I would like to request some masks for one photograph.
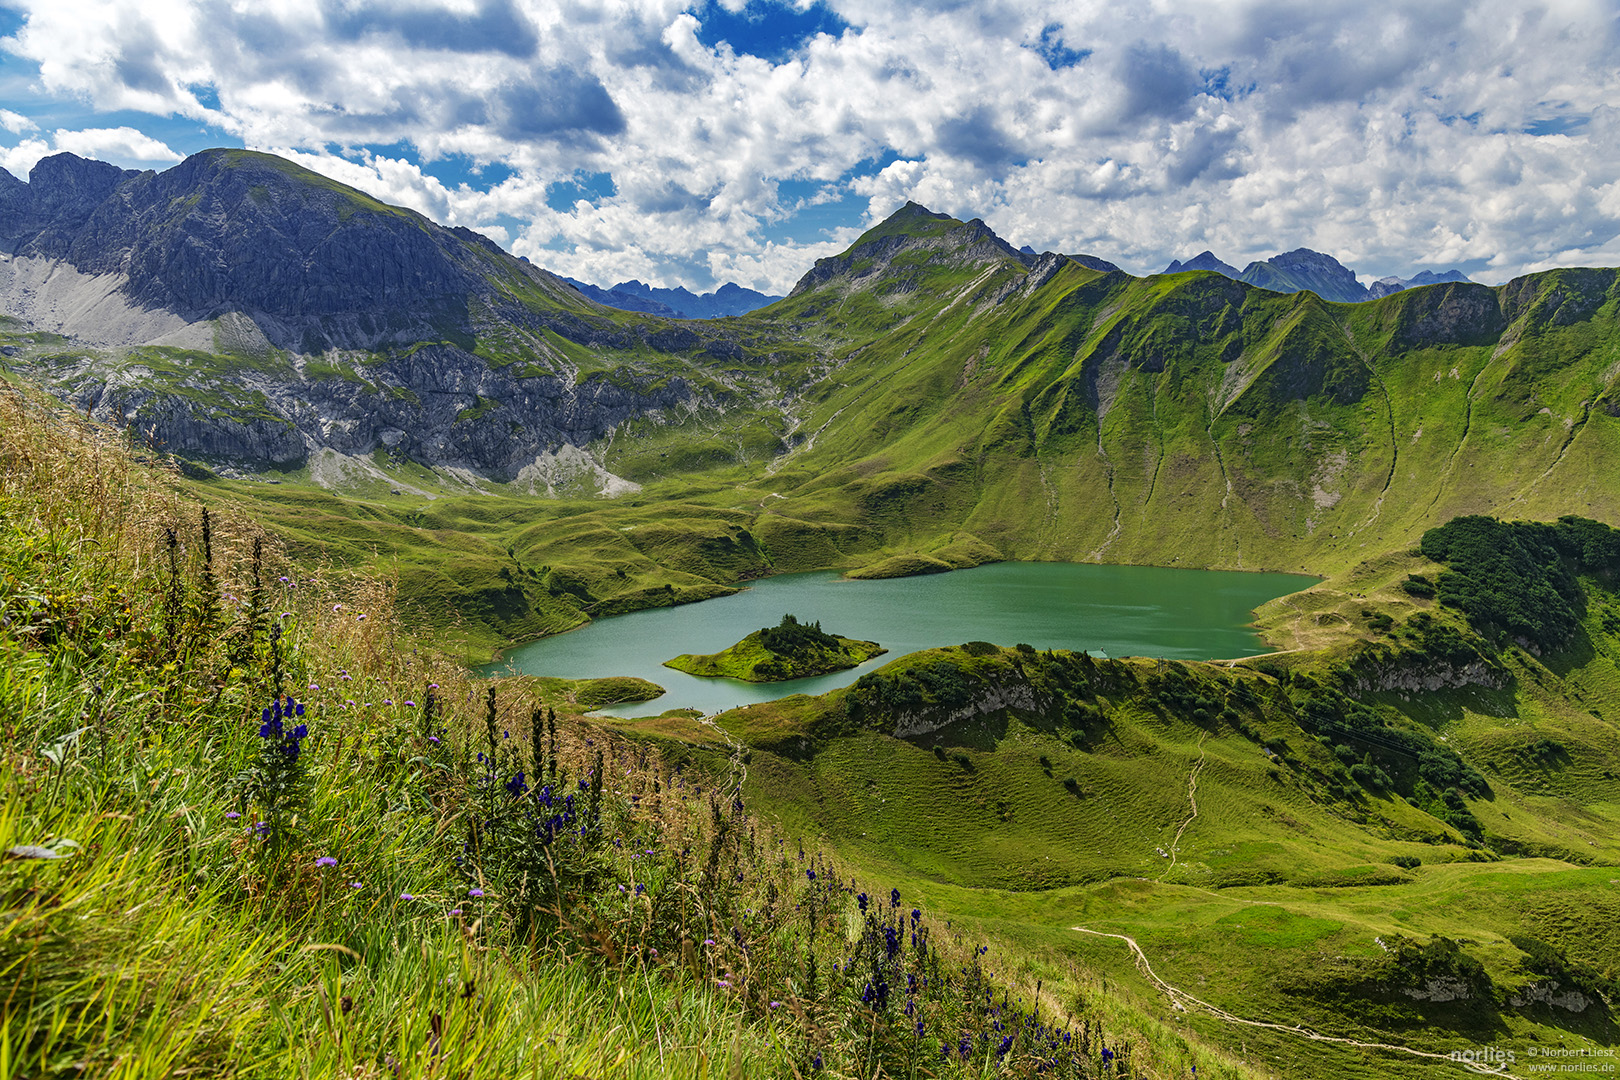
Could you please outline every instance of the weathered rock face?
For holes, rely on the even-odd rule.
[[[99,206],[123,183],[146,174],[120,169],[107,163],[84,159],[67,152],[40,159],[30,174],[30,181],[26,186],[8,174],[0,200],[0,240],[8,252],[62,259]]]
[[[1555,980],[1547,979],[1528,984],[1509,996],[1509,1002],[1515,1009],[1535,1005],[1546,1005],[1573,1013],[1582,1013],[1596,1002],[1577,989],[1565,989]]]
[[[304,352],[451,337],[468,327],[476,309],[517,312],[516,292],[544,294],[588,312],[593,307],[561,280],[510,255],[470,230],[441,228],[417,213],[385,204],[270,154],[210,149],[164,172],[132,172],[62,153],[36,164],[28,184],[0,184],[0,243],[17,256],[61,260],[85,275],[122,274],[124,293],[134,307],[175,312],[194,322],[242,311],[278,347]]]
[[[1356,693],[1397,691],[1422,692],[1477,686],[1499,689],[1506,685],[1506,674],[1482,661],[1454,665],[1443,662],[1374,664],[1363,670],[1352,685]]]
[[[194,394],[157,391],[138,376],[112,377],[91,367],[74,384],[69,399],[96,419],[131,427],[158,448],[184,455],[285,467],[298,466],[314,451],[326,449],[362,456],[382,447],[398,457],[475,472],[504,483],[562,447],[587,446],[630,418],[708,403],[700,391],[678,377],[646,390],[595,374],[577,384],[551,374],[523,375],[509,367],[492,369],[475,355],[450,347],[428,347],[365,372],[369,379],[256,376],[235,387],[205,386]]]
[[[627,324],[553,276],[465,229],[446,229],[271,155],[212,149],[162,173],[127,171],[65,153],[41,160],[25,185],[6,174],[0,182],[0,229],[13,312],[99,347],[180,346],[205,355],[85,357],[79,367],[48,373],[59,391],[98,418],[125,423],[158,446],[181,454],[286,467],[300,464],[315,450],[363,456],[383,447],[397,456],[508,481],[564,448],[590,445],[632,417],[711,405],[730,391],[676,377],[655,381],[622,372],[580,377],[556,338],[593,350],[677,353],[739,359],[743,351],[723,327],[651,318]],[[513,356],[490,359],[485,334],[509,345]]]
[[[1401,344],[1414,348],[1445,344],[1479,344],[1497,338],[1507,326],[1494,290],[1481,285],[1452,283],[1441,287],[1431,288],[1414,295],[1410,304],[1402,309],[1396,338]]]
[[[1415,1000],[1442,1003],[1461,1000],[1469,1000],[1472,996],[1472,988],[1466,980],[1453,976],[1438,976],[1426,979],[1420,986],[1400,988],[1400,992],[1406,996]]]
[[[1027,683],[993,685],[976,692],[970,701],[958,708],[930,710],[914,713],[900,713],[894,716],[893,736],[903,739],[924,739],[938,732],[991,715],[1010,708],[1030,712],[1042,711],[1049,704]]]

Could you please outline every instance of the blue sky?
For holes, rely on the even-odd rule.
[[[1529,3],[1435,1],[1392,8],[1345,1],[1230,0],[1133,5],[996,0],[898,5],[867,0],[720,0],[261,0],[250,6],[219,0],[15,0],[0,8],[0,164],[22,178],[42,155],[65,150],[138,168],[163,168],[206,146],[244,146],[278,153],[446,223],[476,228],[544,267],[604,285],[628,278],[705,290],[727,280],[782,293],[818,258],[834,253],[908,199],[960,217],[981,217],[1014,245],[1103,256],[1141,274],[1209,248],[1235,266],[1301,245],[1328,252],[1370,279],[1454,266],[1491,283],[1550,265],[1620,265],[1620,12],[1620,0]]]

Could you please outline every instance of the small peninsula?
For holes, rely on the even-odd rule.
[[[819,622],[801,624],[793,614],[785,614],[778,625],[751,633],[731,647],[715,654],[683,654],[664,662],[665,666],[694,675],[708,677],[725,677],[752,682],[775,682],[826,674],[850,668],[887,651],[877,643],[834,636],[823,632]]]

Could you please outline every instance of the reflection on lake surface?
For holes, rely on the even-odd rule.
[[[1254,608],[1270,599],[1311,586],[1317,579],[1300,575],[1084,564],[1006,562],[938,575],[870,581],[842,580],[835,570],[763,578],[738,594],[693,604],[605,618],[574,631],[518,647],[487,671],[578,678],[632,674],[667,688],[660,699],[603,710],[622,716],[656,715],[666,709],[689,707],[708,713],[797,693],[819,694],[843,685],[905,653],[975,640],[1073,650],[1118,657],[1133,655],[1197,660],[1246,656],[1266,650],[1249,626]],[[717,653],[760,627],[776,624],[785,612],[820,624],[828,633],[880,643],[890,651],[854,669],[820,677],[768,684],[698,678],[661,666],[679,653]]]

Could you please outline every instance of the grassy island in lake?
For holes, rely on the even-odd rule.
[[[666,666],[698,676],[732,678],[753,682],[775,682],[826,674],[850,668],[887,651],[877,643],[834,636],[823,632],[819,623],[800,623],[794,615],[786,614],[778,625],[753,632],[731,647],[715,654],[683,654],[665,662]]]

